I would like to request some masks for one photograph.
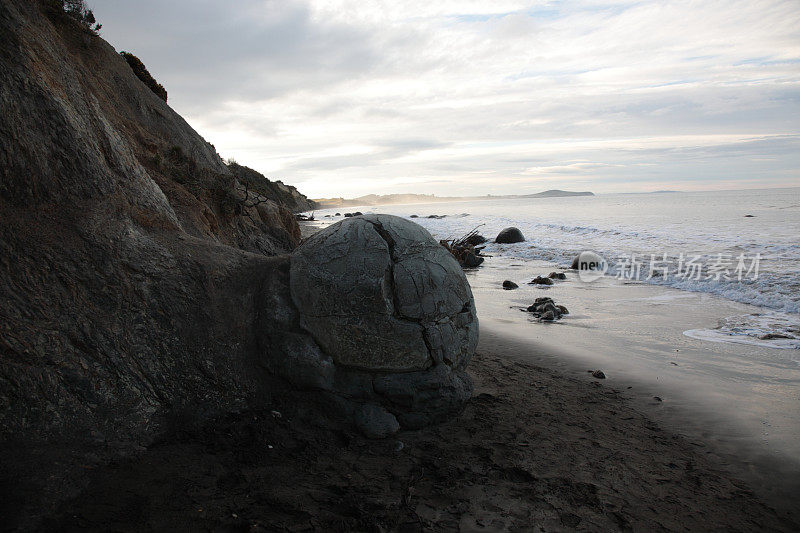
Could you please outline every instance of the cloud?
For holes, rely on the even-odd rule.
[[[609,191],[645,187],[664,179],[663,189],[676,180],[730,187],[731,183],[795,184],[800,176],[800,140],[800,4],[793,0],[674,2],[669,3],[580,0],[574,2],[464,1],[422,2],[318,0],[245,0],[232,4],[189,0],[126,2],[120,0],[94,5],[106,38],[119,49],[133,50],[170,92],[170,103],[223,153],[294,185],[312,196],[353,196],[373,192],[420,192],[444,194],[507,194],[521,187],[553,186]]]
[[[95,7],[95,11],[107,21],[105,34],[117,47],[130,48],[146,60],[149,68],[169,83],[173,93],[193,112],[222,105],[229,101],[258,101],[280,97],[301,87],[307,90],[320,88],[362,75],[377,61],[372,35],[359,28],[337,24],[320,24],[313,21],[310,6],[301,2],[245,0],[230,4],[205,0],[160,2],[145,0],[140,2],[116,2]]]

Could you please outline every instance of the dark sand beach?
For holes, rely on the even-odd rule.
[[[674,530],[793,531],[800,526],[797,515],[775,511],[756,496],[744,482],[727,472],[718,456],[705,443],[670,433],[637,410],[625,393],[589,376],[575,377],[524,361],[537,354],[520,344],[516,351],[488,332],[470,366],[476,392],[461,414],[447,423],[417,431],[402,431],[391,439],[373,440],[309,424],[290,396],[275,403],[272,410],[231,415],[198,428],[175,431],[135,458],[95,470],[88,487],[78,498],[63,504],[49,523],[52,530],[190,530],[229,531],[320,530],[409,531],[432,530],[490,531],[619,530],[658,531]]]

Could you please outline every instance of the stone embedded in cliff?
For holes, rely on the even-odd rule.
[[[300,313],[302,325],[336,364],[361,370],[385,372],[406,372],[422,370],[441,363],[460,368],[474,352],[478,330],[473,298],[465,276],[455,259],[420,226],[402,218],[388,215],[365,215],[357,218],[348,218],[317,233],[300,246],[291,257],[291,296]]]

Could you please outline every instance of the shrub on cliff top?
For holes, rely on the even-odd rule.
[[[61,7],[66,14],[81,24],[96,35],[102,27],[96,20],[92,10],[87,8],[83,0],[60,0]]]
[[[229,159],[227,165],[232,174],[249,190],[257,193],[271,200],[280,205],[293,206],[296,200],[289,191],[266,178],[263,174],[243,165],[239,165],[235,160]]]
[[[153,93],[166,102],[167,100],[167,92],[165,88],[154,79],[140,59],[131,53],[125,51],[121,51],[120,54],[127,62],[137,77],[149,87]]]

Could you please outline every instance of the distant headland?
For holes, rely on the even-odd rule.
[[[582,192],[558,190],[548,190],[539,193],[524,195],[495,195],[452,197],[442,197],[430,194],[394,194],[382,195],[370,194],[351,199],[339,198],[323,198],[314,200],[319,208],[381,205],[392,204],[408,204],[476,200],[512,199],[517,198],[542,198],[584,196],[594,196],[594,193],[586,191]]]

